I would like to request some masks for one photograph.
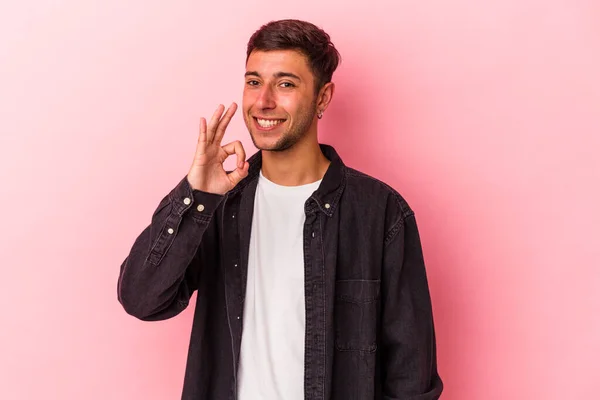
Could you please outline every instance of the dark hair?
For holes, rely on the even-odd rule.
[[[341,56],[331,41],[329,35],[323,30],[311,23],[299,20],[287,19],[283,20],[272,21],[264,25],[252,35],[248,42],[246,62],[253,50],[265,51],[280,50],[298,50],[307,57],[312,72],[315,79],[315,92],[321,89],[323,85],[331,81],[333,73],[341,62]]]

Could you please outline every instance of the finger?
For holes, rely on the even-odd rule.
[[[201,117],[200,122],[200,129],[197,147],[196,152],[197,155],[204,155],[206,151],[207,139],[207,130],[206,119]]]
[[[225,133],[226,129],[228,125],[235,113],[237,109],[237,105],[234,101],[230,106],[227,111],[223,117],[220,121],[218,126],[216,130],[216,133],[214,138],[214,142],[220,143]]]
[[[228,144],[222,147],[225,152],[226,152],[228,156],[235,154],[237,159],[236,160],[237,169],[241,169],[244,168],[244,164],[246,160],[246,154],[242,144],[239,140]]]
[[[208,123],[207,136],[207,143],[212,143],[214,139],[215,132],[222,115],[224,111],[224,106],[221,104],[219,104],[211,119],[209,125]]]

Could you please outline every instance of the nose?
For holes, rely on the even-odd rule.
[[[276,103],[274,97],[271,86],[265,85],[261,88],[256,101],[255,106],[261,110],[268,109],[272,109],[276,107]]]

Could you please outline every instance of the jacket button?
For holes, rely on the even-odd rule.
[[[191,199],[187,197],[183,200],[183,201],[185,205],[189,205],[191,203]]]
[[[205,208],[204,205],[200,204],[197,206],[197,210],[200,212],[204,211]]]
[[[168,231],[169,234],[173,234],[174,232],[173,228],[169,228]]]
[[[326,203],[325,206],[326,209],[329,209],[331,207],[329,203]]]

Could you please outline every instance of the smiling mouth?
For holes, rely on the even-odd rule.
[[[285,119],[265,119],[253,117],[259,127],[266,130],[271,129],[277,126],[286,121]]]

